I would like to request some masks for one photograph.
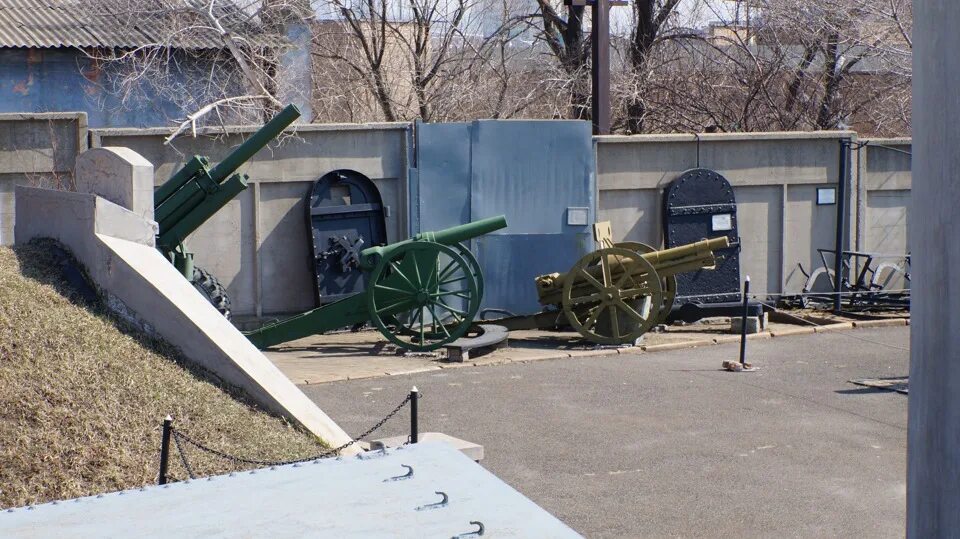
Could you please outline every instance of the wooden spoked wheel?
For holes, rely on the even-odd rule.
[[[563,289],[562,306],[568,321],[579,333],[592,342],[611,345],[632,343],[657,323],[663,300],[662,295],[661,281],[652,265],[644,259],[635,251],[618,247],[611,247],[595,251],[582,257],[566,275]]]
[[[467,332],[479,308],[481,299],[473,265],[453,248],[429,241],[418,241],[400,246],[381,259],[371,274],[367,296],[367,303],[370,319],[387,339],[403,348],[416,351],[430,351],[456,340]]]
[[[658,319],[657,323],[665,323],[671,312],[676,298],[677,288],[676,277],[673,275],[661,278],[661,284],[663,295],[663,302]],[[642,255],[658,250],[647,244],[639,242],[620,242],[614,246],[634,250]]]
[[[476,258],[470,250],[463,243],[456,243],[449,246],[462,256],[469,266],[477,284],[478,296],[482,299],[483,296],[484,286],[481,268]],[[393,327],[395,331],[404,334],[411,334],[416,333],[409,329],[409,324],[401,322],[397,317],[392,315],[384,318],[386,324]],[[461,297],[450,301],[452,307],[463,310],[465,300]]]

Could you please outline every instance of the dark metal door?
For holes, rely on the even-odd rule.
[[[712,170],[699,168],[685,172],[669,184],[664,193],[664,230],[666,247],[670,248],[697,241],[726,235],[730,240],[732,247],[715,252],[719,258],[716,269],[677,274],[677,304],[690,303],[716,303],[740,300],[739,234],[737,228],[737,209],[733,188],[723,176]]]
[[[326,174],[316,181],[310,194],[307,206],[315,274],[315,285],[318,302],[327,303],[365,290],[367,274],[359,269],[359,252],[365,248],[386,243],[386,232],[383,206],[379,191],[371,180],[358,172],[350,170],[337,170]]]

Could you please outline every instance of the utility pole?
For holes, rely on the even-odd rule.
[[[609,53],[610,45],[609,19],[610,7],[626,5],[626,0],[566,0],[565,4],[569,6],[587,6],[591,8],[591,40],[592,72],[591,76],[592,88],[592,119],[594,135],[610,134],[610,57]]]

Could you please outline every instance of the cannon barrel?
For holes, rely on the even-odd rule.
[[[713,251],[729,247],[729,239],[725,236],[709,239],[640,255],[653,266],[659,279],[682,273],[711,267],[717,262]],[[558,304],[562,301],[561,294],[568,273],[553,273],[535,278],[540,303],[544,305]],[[636,271],[642,273],[639,269],[623,268],[621,255],[609,254],[611,259],[622,264],[612,264],[612,275],[615,282],[626,271]],[[587,270],[594,278],[603,279],[601,267],[592,267]]]
[[[245,175],[233,174],[240,166],[277,136],[300,116],[300,112],[296,106],[291,104],[286,107],[214,167],[210,168],[208,158],[195,156],[166,182],[154,191],[155,219],[160,227],[156,244],[167,251],[181,242],[248,186]]]
[[[210,172],[210,176],[219,182],[228,177],[260,150],[281,134],[286,128],[300,117],[301,113],[295,105],[291,104],[286,107],[266,124],[255,132],[235,150],[213,168]]]
[[[391,245],[370,247],[361,251],[362,262],[365,267],[370,268],[375,264],[378,257],[387,256],[392,251],[399,247],[415,241],[429,241],[446,245],[452,245],[502,229],[508,226],[504,215],[483,219],[437,231],[422,232],[409,239]]]

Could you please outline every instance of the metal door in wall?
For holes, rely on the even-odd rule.
[[[575,121],[511,121],[485,120],[464,124],[417,124],[416,170],[412,171],[411,204],[415,232],[445,227],[500,214],[506,215],[508,228],[474,240],[470,248],[478,257],[486,283],[482,307],[506,310],[518,314],[540,311],[533,279],[538,275],[567,270],[579,257],[593,249],[592,226],[596,213],[593,146],[590,123]]]

